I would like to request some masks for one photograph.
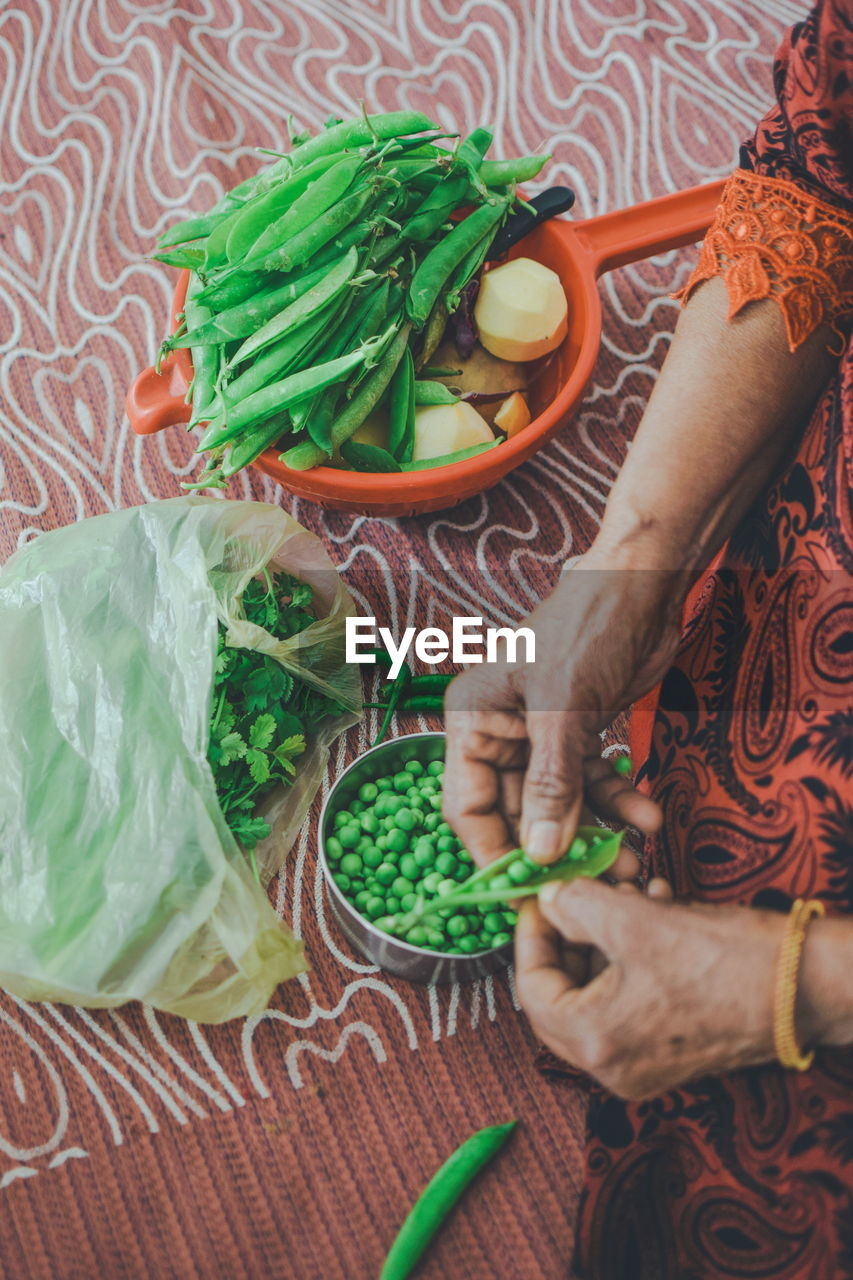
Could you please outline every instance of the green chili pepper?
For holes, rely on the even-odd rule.
[[[387,1256],[379,1280],[406,1280],[450,1212],[474,1178],[504,1145],[515,1128],[517,1120],[505,1124],[487,1127],[476,1132],[458,1147],[432,1178],[406,1218]]]
[[[400,705],[399,710],[403,712],[408,712],[414,714],[443,714],[444,704],[443,697],[439,695],[423,694],[415,694],[405,698]]]
[[[373,743],[374,747],[382,742],[387,732],[396,708],[411,678],[410,668],[404,663],[392,685],[389,700],[386,707],[386,712],[376,738]]]

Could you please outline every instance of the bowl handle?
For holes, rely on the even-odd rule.
[[[171,425],[189,423],[192,410],[186,401],[187,383],[177,365],[174,354],[164,360],[159,373],[151,367],[142,370],[132,383],[126,399],[126,411],[132,428],[137,434],[146,435],[155,433]]]
[[[703,237],[712,220],[722,192],[723,182],[719,181],[690,188],[600,216],[570,224],[578,240],[588,253],[596,276],[620,266],[693,243]]]

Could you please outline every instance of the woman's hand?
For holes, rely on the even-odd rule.
[[[584,799],[600,817],[653,832],[659,824],[659,809],[601,759],[599,734],[614,717],[657,683],[669,667],[679,641],[682,587],[668,572],[631,568],[631,559],[597,546],[565,573],[556,591],[525,621],[536,633],[536,663],[518,666],[506,662],[472,669],[452,682],[446,699],[447,765],[444,776],[444,813],[476,860],[484,864],[520,842],[531,856],[549,862],[564,854],[573,837]]]
[[[615,889],[599,881],[580,879],[570,884],[546,886],[536,902],[525,902],[515,934],[518,995],[537,1035],[551,1050],[623,1098],[636,1099],[661,1093],[691,1078],[763,1062],[774,1057],[772,1019],[775,970],[787,919],[782,914],[736,906],[688,906],[651,898],[623,885]]]

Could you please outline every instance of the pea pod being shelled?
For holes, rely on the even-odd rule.
[[[549,157],[485,161],[492,134],[481,128],[452,145],[440,145],[449,136],[420,112],[400,111],[333,122],[314,136],[296,136],[292,150],[224,196],[209,213],[186,220],[163,233],[160,256],[192,269],[185,320],[161,350],[190,347],[195,361],[192,424],[208,424],[199,445],[207,467],[194,487],[220,487],[239,469],[286,436],[285,465],[301,471],[327,461],[334,465],[404,471],[454,460],[470,450],[429,461],[412,454],[415,405],[451,402],[441,385],[414,378],[436,347],[461,286],[480,269],[494,235],[513,206],[515,182],[534,178]],[[390,395],[393,421],[391,452],[352,440],[369,414]]]

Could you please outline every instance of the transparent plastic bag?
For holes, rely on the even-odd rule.
[[[347,710],[322,722],[297,765],[295,784],[271,796],[265,810],[274,832],[254,851],[265,883],[279,867],[319,786],[331,741],[361,714],[359,677],[344,661],[345,621],[353,603],[319,541],[280,509],[268,505],[188,496],[89,519],[40,537],[17,552],[0,571],[0,986],[25,998],[105,1007],[140,998],[165,1011],[213,1023],[262,1010],[277,984],[305,968],[301,945],[279,921],[221,815],[207,753],[218,620],[229,628],[229,642],[270,651],[287,669],[334,696]],[[313,585],[318,621],[284,645],[240,617],[241,590],[264,569],[285,571]]]

